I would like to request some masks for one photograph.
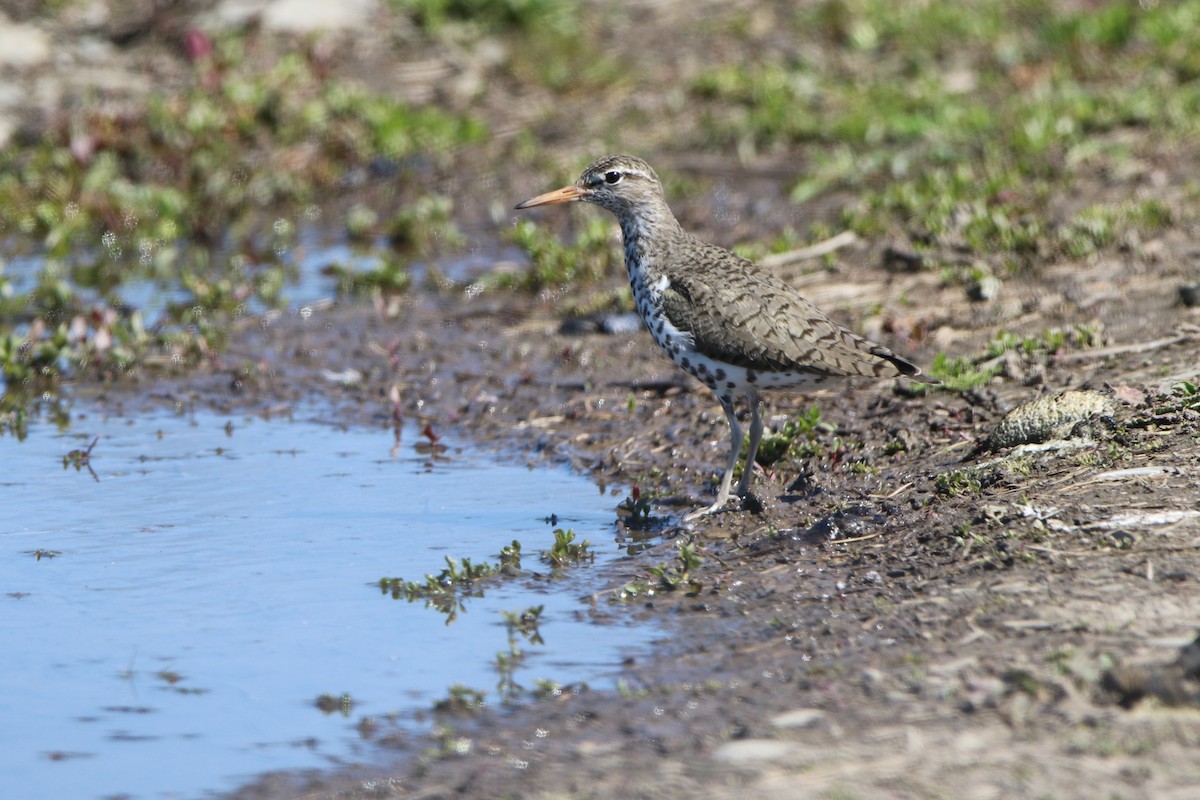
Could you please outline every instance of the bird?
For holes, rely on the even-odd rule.
[[[518,210],[579,201],[600,206],[615,214],[622,233],[625,265],[637,310],[657,345],[682,369],[710,387],[720,403],[730,427],[730,450],[715,501],[683,517],[688,522],[724,509],[732,497],[732,478],[745,438],[736,410],[743,401],[750,409],[749,443],[736,495],[743,499],[750,494],[753,467],[764,429],[760,391],[771,389],[794,389],[840,378],[882,378],[902,376],[933,384],[914,363],[836,323],[783,280],[759,264],[687,233],[672,213],[658,175],[645,160],[630,155],[610,155],[591,163],[575,183],[516,204]]]

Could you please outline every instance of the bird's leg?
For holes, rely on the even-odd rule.
[[[731,448],[727,463],[715,501],[710,506],[690,513],[682,519],[686,522],[719,511],[728,502],[731,492],[732,477],[740,452],[743,439],[743,431],[737,419],[733,403],[722,399],[721,403],[731,430]]]
[[[761,404],[757,397],[751,396],[750,401],[752,416],[749,432],[749,440],[747,454],[741,477],[738,486],[737,493],[740,498],[748,495],[752,480],[756,456],[763,433],[763,424]]]

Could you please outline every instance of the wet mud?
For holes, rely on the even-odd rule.
[[[331,424],[388,427],[403,418],[468,437],[505,459],[569,464],[603,484],[632,488],[651,500],[649,521],[641,525],[613,505],[621,537],[646,543],[607,576],[612,590],[578,601],[601,616],[653,616],[670,630],[651,658],[626,666],[621,693],[571,689],[558,696],[441,720],[455,743],[372,729],[394,764],[336,773],[268,776],[234,795],[240,798],[325,797],[590,797],[1029,796],[1090,797],[1101,786],[1113,796],[1186,797],[1199,778],[1191,753],[1200,737],[1195,671],[1182,653],[1196,625],[1200,530],[1200,409],[1174,386],[1196,377],[1196,311],[1176,306],[1170,274],[1155,279],[1107,264],[1114,299],[1083,308],[1065,301],[1053,275],[1009,290],[1027,329],[1100,321],[1110,345],[1012,357],[1011,378],[966,392],[915,393],[895,382],[861,382],[806,395],[772,394],[767,417],[773,431],[817,405],[822,422],[801,455],[784,456],[758,477],[754,501],[684,527],[677,520],[714,492],[728,432],[716,400],[659,354],[645,331],[562,322],[552,297],[413,293],[393,320],[364,305],[325,303],[311,313],[245,321],[226,354],[190,376],[111,387],[79,386],[104,402],[231,406],[277,412],[312,396],[329,402]],[[981,315],[976,304],[925,275],[888,272],[880,255],[863,244],[842,272],[810,278],[805,290],[819,299],[850,287],[888,299],[903,293],[924,318],[880,326],[887,344],[925,363],[938,335],[898,336],[896,331],[952,331],[958,351],[975,352],[1012,320]],[[1096,391],[1108,398],[1093,423],[1039,430],[1040,443],[984,446],[1012,408],[1065,389]],[[826,307],[850,323],[854,298]],[[680,544],[693,547],[700,564],[683,568]],[[659,574],[686,578],[668,587]]]

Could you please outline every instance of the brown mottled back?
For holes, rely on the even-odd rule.
[[[758,265],[731,252],[686,234],[679,241],[668,244],[678,268],[670,273],[670,287],[664,292],[662,311],[679,329],[693,333],[696,349],[713,358],[760,371],[798,370],[829,377],[844,376],[884,377],[920,375],[920,368],[885,348],[838,325],[786,283]]]

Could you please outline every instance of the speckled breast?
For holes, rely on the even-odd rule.
[[[697,349],[692,333],[680,329],[663,313],[661,299],[667,280],[664,276],[654,286],[632,282],[637,309],[656,343],[676,364],[712,389],[723,402],[730,403],[738,399],[756,396],[759,389],[793,388],[823,381],[824,376],[798,371],[767,371],[750,369],[711,357]]]

